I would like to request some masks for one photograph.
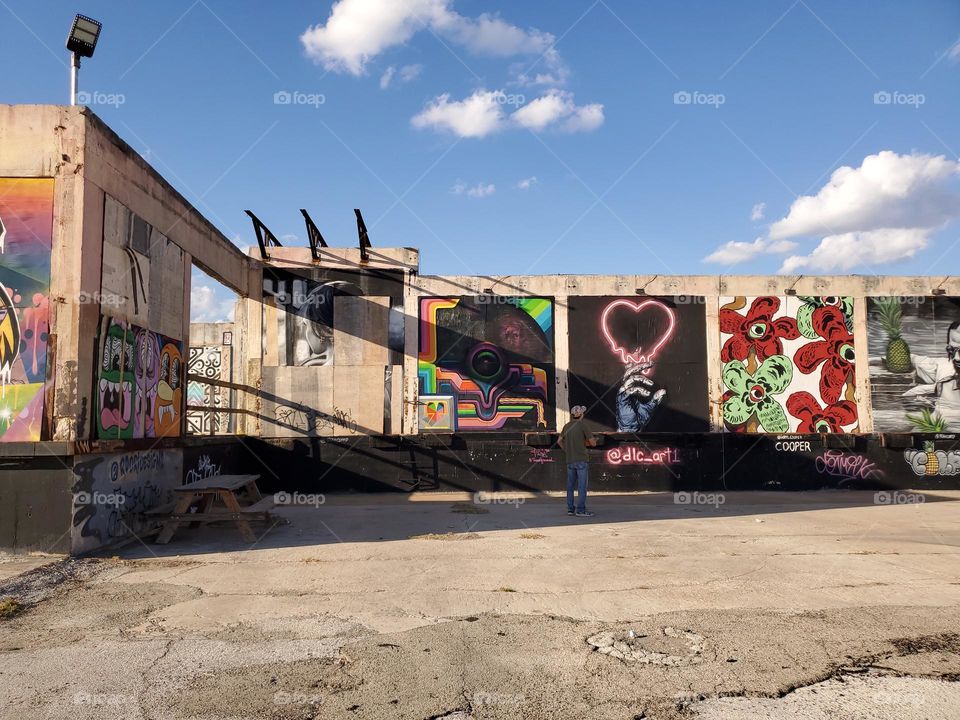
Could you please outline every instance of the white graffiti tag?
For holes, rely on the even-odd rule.
[[[924,450],[909,449],[904,452],[904,457],[914,473],[919,476],[950,476],[960,474],[960,451]]]

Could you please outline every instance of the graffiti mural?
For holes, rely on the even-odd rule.
[[[120,439],[179,436],[183,404],[184,365],[182,355],[182,343],[115,318],[102,317],[99,331],[96,417],[97,435],[99,439]]]
[[[188,374],[216,381],[222,380],[224,347],[219,346],[189,347]],[[187,405],[215,409],[227,405],[224,389],[212,384],[191,380],[187,384]],[[187,434],[216,434],[226,430],[226,422],[219,413],[196,410],[188,410],[186,416]]]
[[[869,365],[874,426],[877,431],[896,431],[936,433],[960,430],[960,298],[936,297],[868,297],[868,335]]]
[[[523,298],[483,295],[465,297],[421,298],[419,312],[419,390],[421,402],[439,402],[443,397],[454,398],[453,429],[460,431],[552,429],[554,425],[553,301],[546,298]]]
[[[149,451],[81,457],[76,461],[73,491],[72,551],[76,553],[88,552],[123,538],[144,533],[159,522],[143,514],[146,510],[173,502],[174,498],[173,489],[181,484],[183,460],[181,450],[149,450]]]
[[[0,442],[40,441],[47,373],[47,346],[49,331],[49,312],[48,307],[53,220],[53,180],[33,178],[0,178]]]
[[[418,412],[418,427],[424,431],[454,431],[454,398],[450,396],[442,396],[428,395],[419,397]]]
[[[960,474],[960,451],[954,450],[937,450],[933,441],[925,441],[922,450],[912,449],[904,451],[904,459],[916,476],[951,476]]]
[[[322,269],[289,270],[265,268],[263,286],[264,301],[282,311],[278,320],[279,364],[287,366],[321,366],[334,364],[335,299],[339,297],[378,296],[391,297],[389,320],[383,340],[396,356],[390,363],[395,365],[403,351],[403,322],[402,313],[403,273],[396,271],[369,270],[362,272]],[[265,329],[268,334],[273,329]]]
[[[702,297],[635,297],[628,298],[576,296],[569,298],[569,404],[586,406],[585,419],[593,431],[646,432],[704,432],[709,430],[705,317],[705,306]]]
[[[720,316],[722,376],[724,385],[723,414],[725,429],[736,432],[798,433],[833,433],[856,432],[858,428],[858,410],[855,389],[855,359],[853,335],[853,299],[848,297],[829,296],[739,297],[721,298]]]

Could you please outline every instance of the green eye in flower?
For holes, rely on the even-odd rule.
[[[736,360],[729,363],[723,368],[723,379],[726,386],[731,392],[723,407],[724,420],[731,426],[742,425],[755,416],[764,432],[785,432],[790,428],[784,409],[773,396],[783,393],[789,385],[793,376],[793,365],[788,357],[781,355],[767,357],[751,376],[743,362]]]
[[[757,322],[750,326],[749,331],[750,336],[756,338],[762,338],[766,334],[767,330],[767,324],[763,322]]]

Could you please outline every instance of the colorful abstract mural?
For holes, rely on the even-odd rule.
[[[455,431],[483,431],[552,429],[555,423],[554,390],[553,300],[546,298],[522,298],[482,295],[465,297],[421,298],[419,312],[419,402],[429,410],[433,402],[435,420],[440,420],[436,413],[452,399],[455,411],[445,422],[451,422]],[[433,429],[429,412],[420,411],[421,429]]]
[[[181,342],[130,324],[120,319],[102,316],[99,330],[96,422],[98,439],[119,439],[165,437],[180,436],[183,407],[184,365]]]
[[[709,430],[705,304],[703,297],[609,297],[573,296],[568,299],[570,372],[569,377],[569,406],[586,406],[585,420],[593,431],[642,432],[705,432]]]
[[[746,297],[721,298],[720,316],[722,376],[724,385],[723,416],[726,429],[733,432],[802,433],[834,433],[855,432],[858,428],[858,410],[855,389],[855,359],[853,335],[853,299],[848,297],[828,296]]]
[[[867,299],[869,365],[874,428],[881,432],[922,432],[935,433],[960,431],[960,297],[873,297]]]
[[[37,441],[41,439],[47,371],[47,345],[49,330],[49,310],[50,260],[52,244],[54,180],[44,178],[0,178],[0,442]]]

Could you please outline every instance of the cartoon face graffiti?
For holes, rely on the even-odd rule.
[[[134,336],[124,323],[118,321],[110,320],[101,341],[100,362],[99,399],[97,418],[99,437],[131,438],[133,434],[132,411],[132,402],[134,383]]]
[[[136,363],[135,367],[136,387],[135,412],[135,437],[155,437],[154,410],[157,396],[160,365],[160,347],[157,335],[145,329],[140,329],[136,336]]]
[[[183,365],[182,354],[178,346],[171,342],[167,342],[160,351],[159,374],[154,412],[155,433],[157,437],[174,436],[180,436],[180,422],[182,403]]]

